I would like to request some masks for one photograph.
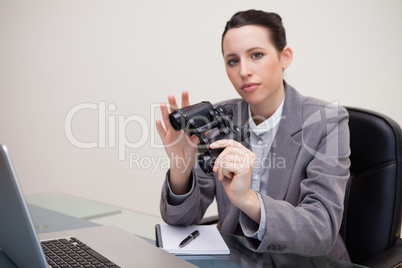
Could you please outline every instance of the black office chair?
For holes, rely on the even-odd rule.
[[[402,131],[398,124],[391,119],[380,114],[365,110],[353,108],[347,108],[350,116],[349,125],[350,129],[351,163],[351,175],[346,192],[344,217],[340,232],[345,242],[353,263],[365,265],[371,267],[396,267],[402,264],[402,241],[399,237],[401,228],[402,178]]]

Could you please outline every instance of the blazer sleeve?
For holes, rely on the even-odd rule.
[[[167,183],[169,179],[170,173],[168,170],[163,186],[161,194],[160,209],[163,220],[167,223],[173,225],[182,225],[187,226],[193,224],[198,224],[204,216],[206,210],[213,200],[215,195],[215,180],[212,174],[204,174],[200,169],[197,162],[192,171],[190,180],[192,180],[194,184],[193,191],[184,201],[184,202],[178,205],[172,205],[169,201],[169,191]]]
[[[266,195],[262,195],[266,214],[266,232],[261,242],[250,238],[251,247],[258,251],[282,252],[313,256],[328,254],[337,242],[340,227],[343,214],[343,205],[346,186],[349,176],[350,156],[349,141],[348,112],[340,106],[338,116],[326,121],[318,127],[314,125],[304,128],[299,134],[301,146],[294,168],[288,191],[288,194],[298,193],[297,201],[293,204],[284,200],[276,200]],[[297,192],[291,190],[298,188]]]

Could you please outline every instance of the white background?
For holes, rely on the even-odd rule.
[[[237,11],[253,8],[276,12],[282,16],[288,35],[288,43],[294,50],[293,64],[285,73],[285,79],[301,93],[344,105],[366,108],[385,114],[402,124],[401,102],[402,62],[402,1],[394,0],[373,1],[363,0],[347,0],[333,1],[311,0],[244,1],[236,0],[173,1],[73,0],[42,0],[22,1],[0,0],[0,143],[8,145],[24,194],[30,194],[57,191],[148,213],[159,215],[160,192],[167,164],[166,156],[154,127],[155,118],[161,118],[157,104],[165,100],[168,94],[179,96],[182,90],[189,90],[191,103],[207,100],[213,102],[238,97],[226,75],[220,49],[220,39],[225,23]],[[96,148],[84,149],[75,146],[66,136],[66,127],[70,129],[77,140],[85,143],[97,142]],[[81,110],[74,114],[70,125],[65,120],[71,109],[80,105],[87,107],[89,103],[97,108]],[[118,148],[126,140],[140,148]],[[130,167],[129,156],[142,158]],[[101,110],[103,104],[114,109]],[[127,157],[119,161],[119,152]],[[152,164],[152,159],[160,165]]]

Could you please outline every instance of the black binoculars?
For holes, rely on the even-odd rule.
[[[173,128],[177,131],[183,130],[189,136],[196,135],[199,139],[198,152],[199,150],[198,162],[200,167],[204,173],[211,173],[214,165],[215,161],[224,148],[210,149],[209,146],[213,141],[223,139],[232,139],[241,142],[248,138],[250,134],[245,124],[234,126],[232,122],[233,112],[230,106],[226,104],[214,107],[210,102],[204,101],[203,102],[175,110],[175,111],[169,114],[169,120]],[[219,133],[209,138],[207,136],[207,132],[212,132],[216,127]]]

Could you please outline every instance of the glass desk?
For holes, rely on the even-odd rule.
[[[87,227],[99,225],[114,225],[139,236],[151,243],[155,245],[155,225],[164,223],[160,217],[155,216],[119,208],[93,201],[57,193],[40,194],[25,197],[29,207],[35,227],[38,233],[50,232],[83,227]],[[319,268],[328,267],[364,267],[362,266],[322,257],[315,257],[309,258],[292,254],[280,253],[274,254],[254,252],[248,248],[246,239],[243,237],[221,233],[232,253],[227,256],[179,256],[183,259],[199,267],[217,267],[221,268],[232,267],[315,267]]]

